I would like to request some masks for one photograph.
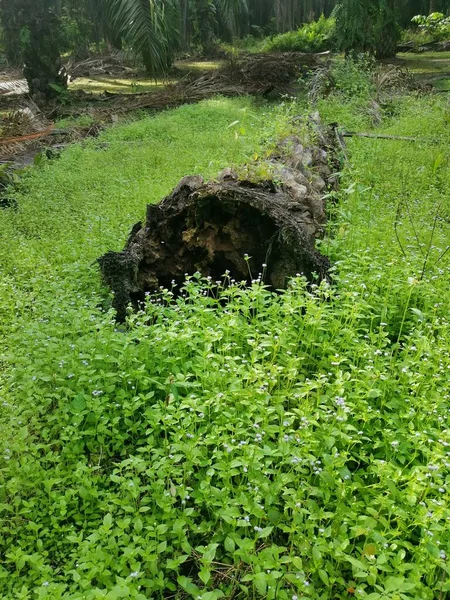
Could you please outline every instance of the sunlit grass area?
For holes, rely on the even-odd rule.
[[[165,85],[174,81],[174,79],[170,80],[158,80],[146,78],[119,78],[105,75],[94,77],[84,77],[76,78],[69,86],[69,90],[81,90],[92,93],[103,93],[106,91],[112,93],[137,93],[148,92],[159,89]]]
[[[144,74],[137,73],[132,76],[128,77],[109,75],[108,74],[88,77],[78,77],[69,86],[69,90],[82,90],[93,93],[102,93],[106,91],[112,93],[138,93],[149,92],[160,89],[165,85],[170,83],[174,83],[182,77],[188,74],[200,75],[203,73],[212,71],[219,68],[223,63],[223,61],[203,60],[181,60],[174,63],[174,73],[170,74],[164,78],[150,78]]]

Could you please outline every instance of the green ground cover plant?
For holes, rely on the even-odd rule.
[[[242,164],[296,126],[291,116],[310,109],[304,104],[287,102],[280,107],[256,106],[248,99],[208,101],[106,131],[98,140],[67,149],[58,161],[43,164],[24,177],[17,198],[20,210],[0,212],[3,276],[0,286],[1,329],[5,342],[0,365],[2,400],[0,451],[0,596],[6,600],[71,600],[171,598],[213,600],[217,598],[420,600],[445,599],[450,592],[450,466],[449,391],[450,370],[449,287],[449,207],[444,198],[449,185],[449,110],[443,97],[410,95],[398,98],[395,117],[387,114],[376,132],[434,138],[434,143],[351,139],[339,193],[330,197],[330,227],[319,247],[334,261],[333,283],[307,287],[299,275],[284,293],[273,294],[264,287],[264,265],[249,290],[225,278],[220,285],[191,275],[176,300],[173,289],[164,290],[118,327],[92,261],[108,249],[121,249],[132,224],[142,216],[147,202],[159,200],[184,175],[198,171],[209,177],[230,163]],[[336,91],[316,103],[324,119],[352,129],[372,127],[364,102]]]

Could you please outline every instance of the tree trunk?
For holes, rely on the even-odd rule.
[[[429,14],[436,12],[441,12],[442,8],[442,1],[440,0],[430,0],[430,3]]]
[[[377,39],[375,51],[377,58],[381,59],[394,58],[397,50],[397,44],[399,40],[399,28],[397,24],[397,11],[396,0],[387,0],[383,9],[379,17],[379,21],[376,28],[376,35]]]
[[[62,68],[59,49],[59,33],[60,23],[55,13],[46,4],[42,6],[33,6],[30,11],[24,31],[24,48],[23,52],[24,74],[28,84],[31,95],[38,104],[49,98],[56,97],[62,93],[67,87],[67,76]]]
[[[14,5],[14,0],[2,1],[0,0],[0,20],[2,28],[3,45],[8,63],[12,66],[19,66],[21,63],[21,55],[20,44],[17,42],[20,38],[20,32],[22,25],[21,18],[22,14],[20,8]]]
[[[194,9],[194,21],[195,41],[202,47],[203,55],[213,54],[215,49],[215,39],[214,35],[215,17],[215,8],[212,0],[195,0]]]
[[[125,320],[127,305],[131,302],[136,309],[147,293],[159,292],[160,285],[169,289],[183,284],[186,274],[198,272],[215,280],[222,280],[226,271],[232,280],[249,282],[259,272],[264,272],[264,281],[274,289],[284,288],[289,278],[301,273],[311,281],[327,278],[329,260],[315,249],[315,240],[322,230],[326,220],[324,197],[328,188],[336,184],[336,177],[329,165],[339,170],[334,147],[335,137],[331,130],[324,131],[316,115],[309,120],[309,147],[305,147],[297,136],[291,136],[280,144],[267,165],[249,167],[249,177],[241,181],[231,169],[227,169],[214,181],[205,183],[200,176],[184,177],[173,192],[158,205],[148,205],[146,223],[134,225],[125,249],[121,252],[109,252],[98,260],[104,280],[114,292],[114,306],[119,320]],[[273,171],[273,179],[257,174],[268,168]]]

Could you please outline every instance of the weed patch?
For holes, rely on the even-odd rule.
[[[129,228],[141,215],[147,202],[161,198],[183,175],[200,172],[207,178],[231,163],[245,163],[265,137],[266,143],[293,126],[286,121],[302,107],[257,108],[248,100],[217,100],[182,108],[107,131],[98,139],[67,149],[56,163],[45,163],[22,179],[18,211],[0,211],[3,276],[0,285],[1,331],[5,341],[0,364],[2,392],[0,474],[0,592],[4,600],[87,600],[125,598],[245,598],[334,600],[347,598],[429,600],[448,596],[450,542],[449,307],[448,291],[450,278],[448,205],[443,200],[449,182],[448,108],[442,98],[411,95],[398,100],[395,118],[383,120],[379,132],[437,138],[438,144],[359,139],[349,140],[350,163],[344,168],[338,204],[329,203],[333,219],[320,246],[335,264],[333,287],[325,283],[308,289],[300,276],[282,294],[270,294],[259,277],[249,290],[236,285],[219,286],[195,276],[189,277],[174,302],[170,288],[147,300],[141,312],[129,315],[126,327],[117,327],[92,261],[106,250],[121,248]],[[338,94],[317,102],[323,119],[354,129],[368,122],[355,100]]]

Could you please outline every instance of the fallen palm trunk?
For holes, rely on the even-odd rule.
[[[404,44],[397,46],[397,52],[404,53],[413,52],[411,53],[434,52],[444,52],[450,49],[450,40],[445,40],[443,41],[437,41],[423,44],[419,44],[413,41],[408,42]]]
[[[241,179],[230,169],[223,171],[216,181],[204,182],[200,176],[184,177],[173,192],[158,204],[148,204],[145,224],[139,223],[134,226],[125,248],[122,252],[108,252],[98,260],[104,280],[114,293],[114,303],[119,321],[125,318],[127,305],[131,302],[136,308],[147,292],[157,292],[161,286],[171,288],[174,282],[179,286],[185,279],[185,275],[198,272],[215,280],[222,280],[226,272],[236,281],[251,281],[251,275],[264,271],[264,282],[275,289],[285,288],[289,278],[301,273],[310,280],[327,278],[330,261],[315,249],[315,240],[321,233],[326,222],[325,199],[326,189],[336,184],[336,176],[331,166],[338,167],[335,155],[335,135],[332,129],[324,130],[317,114],[309,118],[309,142],[292,135],[282,142],[263,167],[272,169],[272,178],[257,176],[259,165],[248,167],[245,178]]]

